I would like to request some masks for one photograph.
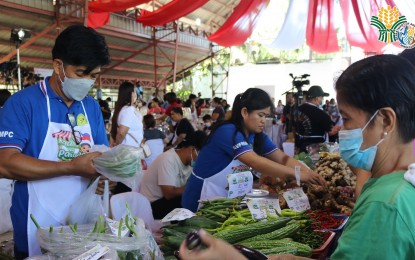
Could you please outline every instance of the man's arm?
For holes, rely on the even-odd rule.
[[[181,196],[185,189],[185,185],[184,187],[177,187],[164,185],[160,185],[161,191],[162,189],[163,197],[166,198],[168,200],[175,198],[179,196]]]
[[[61,176],[68,175],[76,175],[91,178],[98,176],[94,165],[92,159],[100,155],[99,152],[90,153],[79,156],[69,162],[57,162],[37,159],[23,154],[18,150],[13,148],[0,149],[0,176],[10,179],[21,180],[37,180]]]

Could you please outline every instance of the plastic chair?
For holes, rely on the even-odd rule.
[[[119,220],[127,214],[126,202],[127,202],[133,215],[137,217],[142,219],[152,232],[156,232],[161,226],[161,224],[155,221],[152,213],[152,209],[150,203],[147,198],[143,195],[137,192],[127,192],[123,193],[117,194],[111,197],[110,202],[112,215],[114,220]]]
[[[151,140],[147,140],[146,143],[149,147],[151,152],[151,155],[145,159],[147,166],[150,166],[153,161],[161,154],[163,153],[164,148],[164,144],[163,139],[153,139]]]

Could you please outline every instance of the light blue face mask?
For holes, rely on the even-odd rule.
[[[78,79],[72,78],[68,78],[65,73],[64,69],[63,68],[64,80],[63,82],[59,76],[58,75],[59,81],[60,79],[62,85],[62,89],[66,97],[72,100],[80,101],[85,98],[93,86],[95,80],[83,78]]]
[[[354,167],[360,168],[369,171],[372,169],[378,146],[384,139],[382,139],[376,144],[364,150],[360,150],[360,148],[363,143],[363,132],[369,124],[377,114],[379,110],[377,110],[362,129],[360,128],[349,130],[343,130],[339,131],[339,141],[340,155],[346,162]]]
[[[194,168],[196,164],[196,162],[197,161],[193,160],[193,155],[192,157],[193,152],[191,152],[191,167]],[[198,153],[196,149],[195,150],[197,157],[198,155]]]

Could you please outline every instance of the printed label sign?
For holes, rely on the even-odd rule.
[[[234,173],[227,176],[229,186],[228,197],[229,198],[233,198],[245,195],[251,191],[253,186],[253,176],[251,172],[250,171],[246,171],[244,172]]]
[[[256,219],[264,219],[268,217],[267,212],[269,215],[277,217],[278,216],[276,212],[281,213],[281,211],[278,198],[277,199],[252,198],[254,199],[248,199],[247,201],[247,205],[250,211],[253,218]]]
[[[177,221],[187,219],[192,217],[196,215],[191,211],[184,208],[177,208],[173,210],[162,219],[161,222]]]
[[[283,193],[283,196],[287,203],[290,209],[295,210],[293,211],[301,212],[310,209],[310,205],[309,200],[307,196],[304,192],[302,188],[294,188],[296,189],[289,190]]]

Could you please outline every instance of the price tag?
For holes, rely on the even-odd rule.
[[[227,176],[229,186],[228,197],[229,198],[233,198],[245,195],[251,191],[253,186],[253,176],[251,172],[250,171],[246,171],[244,172],[234,173]]]
[[[102,246],[99,244],[96,245],[96,246],[84,253],[79,256],[74,258],[73,260],[97,260],[110,251],[110,249],[106,246]]]
[[[291,209],[298,212],[306,211],[304,210],[310,209],[310,205],[309,200],[307,196],[304,192],[302,188],[294,188],[296,189],[289,190],[283,193],[283,196],[287,203],[290,209]]]
[[[178,221],[190,218],[196,215],[191,211],[184,208],[176,208],[166,215],[161,221],[162,222]]]
[[[110,229],[112,234],[116,236],[118,236],[119,224],[121,222],[113,220],[109,218],[106,218],[107,225],[108,225]],[[123,219],[123,223],[121,227],[121,237],[125,237],[129,232],[129,231],[125,224],[125,219]]]
[[[277,217],[278,216],[276,212],[281,213],[281,211],[278,198],[277,199],[252,198],[254,199],[248,199],[246,203],[250,211],[253,218],[256,219],[263,219],[267,218],[267,213],[270,215]]]

